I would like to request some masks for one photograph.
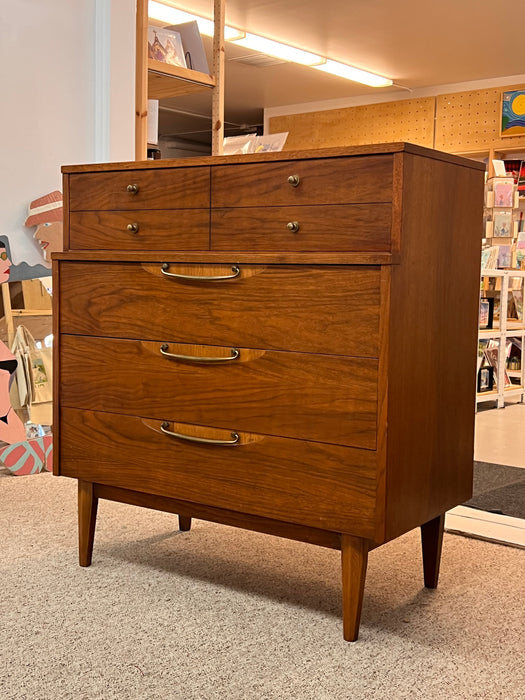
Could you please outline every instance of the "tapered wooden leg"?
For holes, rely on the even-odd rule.
[[[98,499],[94,494],[94,483],[78,480],[78,518],[79,540],[79,565],[86,567],[91,565],[97,512]]]
[[[444,527],[445,513],[422,525],[421,528],[422,553],[423,559],[424,581],[425,587],[432,588],[436,588],[438,583]]]
[[[348,535],[342,533],[341,539],[342,575],[343,619],[343,636],[346,641],[356,641],[358,637],[368,556],[369,545],[367,540]]]
[[[179,524],[179,530],[182,531],[189,531],[191,527],[191,516],[187,516],[181,515],[179,514],[178,518]]]

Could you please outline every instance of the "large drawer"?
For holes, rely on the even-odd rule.
[[[161,433],[161,422],[140,418],[62,408],[60,422],[60,474],[81,479],[310,526],[372,538],[374,534],[376,483],[376,453],[347,447],[243,433],[238,434],[239,444],[217,445],[194,443]],[[164,426],[169,431],[227,441],[235,439],[231,432],[168,422]]]
[[[210,169],[206,166],[185,168],[140,170],[71,174],[69,188],[70,192],[69,205],[70,211],[99,210],[161,209],[176,208],[207,208],[210,203]]]
[[[237,430],[376,449],[377,384],[377,360],[373,359],[272,351],[138,341],[63,335],[60,340],[60,393],[62,406],[151,417],[162,420],[165,416],[175,416],[178,421],[227,428],[234,424]]]
[[[70,249],[103,250],[205,250],[209,248],[209,209],[174,209],[170,210],[97,211],[72,212],[70,216]]]
[[[359,157],[303,160],[284,162],[270,162],[216,166],[212,168],[212,207],[260,206],[365,203],[370,202],[392,202],[393,159],[391,154]],[[289,178],[298,178],[298,185],[296,179],[289,183]]]
[[[286,207],[248,207],[211,209],[211,250],[268,251],[288,251],[292,252],[313,251],[389,251],[391,235],[391,204],[347,205],[292,206]]]
[[[164,341],[167,337],[178,342],[373,357],[379,356],[380,268],[373,266],[195,265],[169,264],[164,272],[179,274],[232,276],[232,279],[213,281],[189,280],[165,277],[160,264],[120,263],[92,263],[61,261],[59,271],[60,331],[64,333]]]

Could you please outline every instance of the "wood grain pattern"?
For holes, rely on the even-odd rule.
[[[340,549],[340,533],[314,528],[254,515],[188,502],[166,497],[95,483],[94,492],[98,497],[142,507],[151,508],[175,514],[181,514],[185,517],[193,517],[234,527],[239,527],[259,532],[304,542],[333,549]]]
[[[116,250],[206,250],[209,246],[209,209],[174,209],[170,210],[97,211],[72,212],[70,222],[70,249]],[[136,232],[127,230],[128,225],[139,227]]]
[[[306,160],[298,160],[292,163],[260,163],[247,165],[225,166],[217,166],[212,169],[212,207],[218,207],[341,204],[391,201],[392,175],[392,156],[380,156],[332,159],[326,159],[322,161]],[[300,179],[299,185],[295,187],[288,183],[288,176],[297,175]]]
[[[211,250],[230,250],[234,246],[236,250],[269,251],[390,251],[391,208],[389,204],[299,206],[277,207],[251,207],[220,209],[211,209]],[[300,228],[296,233],[287,228],[289,222],[298,222]]]
[[[485,165],[459,156],[410,143],[397,141],[393,142],[339,147],[321,148],[299,148],[290,151],[274,152],[228,156],[207,156],[182,159],[163,159],[152,161],[135,162],[126,161],[122,162],[67,165],[61,166],[61,173],[79,173],[128,172],[167,170],[181,169],[185,170],[202,166],[237,165],[284,162],[290,162],[296,160],[312,160],[322,161],[328,158],[346,158],[360,156],[370,156],[401,153],[410,153],[426,158],[451,163],[485,171]]]
[[[61,414],[61,474],[144,492],[305,525],[327,530],[355,532],[364,537],[372,537],[375,526],[375,452],[306,441],[246,434],[241,434],[241,443],[231,447],[197,444],[169,437],[160,432],[160,422],[118,415],[84,411],[63,407]],[[204,427],[170,423],[170,430],[229,439],[230,431],[211,430]]]
[[[222,345],[370,357],[378,357],[379,298],[380,268],[371,267],[311,266],[242,266],[240,277],[220,282],[185,282],[163,277],[159,265],[72,263],[61,264],[61,332],[86,335],[153,339],[178,338],[188,343]],[[232,265],[214,266],[184,266],[172,264],[168,271],[195,274],[231,274]]]
[[[201,208],[209,206],[210,196],[210,169],[206,167],[187,170],[177,170],[156,172],[152,170],[137,170],[131,175],[125,171],[119,171],[93,174],[89,173],[71,174],[70,179],[70,211],[101,210],[126,210],[182,208]],[[127,191],[127,185],[137,185],[138,190],[135,194]]]
[[[181,422],[227,427],[234,425],[239,430],[374,449],[376,444],[377,361],[372,359],[241,349],[238,359],[221,364],[201,364],[170,359],[160,354],[160,343],[63,335],[61,339],[61,402],[63,406],[152,417],[162,420],[166,416],[175,416]],[[230,347],[195,346],[169,342],[165,350],[173,354],[206,357],[230,357]],[[130,368],[140,381],[130,383]],[[79,382],[79,367],[83,377]]]
[[[356,641],[358,637],[368,558],[368,542],[364,539],[345,534],[341,535],[342,585],[343,617],[343,636],[346,641]]]
[[[386,530],[389,539],[431,520],[452,507],[469,499],[472,492],[477,326],[479,298],[479,258],[481,246],[483,202],[483,173],[471,168],[458,168],[448,163],[406,155],[403,168],[403,204],[400,265],[392,266],[389,345],[389,371]],[[424,227],[420,202],[424,202]]]

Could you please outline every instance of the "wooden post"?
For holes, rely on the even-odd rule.
[[[225,0],[214,0],[214,27],[213,50],[213,66],[212,70],[215,80],[215,84],[212,95],[212,155],[221,155],[223,151],[224,127],[224,38],[225,12]]]
[[[147,160],[147,134],[148,98],[148,56],[147,43],[148,21],[148,0],[136,0],[136,73],[135,96],[136,121],[135,136],[135,160]]]

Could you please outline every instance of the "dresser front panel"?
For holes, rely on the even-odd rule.
[[[205,250],[209,248],[209,224],[210,215],[208,209],[175,209],[169,210],[94,211],[78,212],[70,212],[70,248],[89,250]]]
[[[188,281],[165,277],[159,264],[119,263],[86,263],[62,261],[60,265],[60,332],[76,334],[162,341],[167,338],[179,342],[364,357],[379,357],[380,268],[372,266],[329,266],[239,265],[240,274],[232,279],[220,281]],[[179,274],[232,275],[232,263],[221,265],[192,265],[170,264],[167,271]]]
[[[212,207],[226,207],[249,206],[259,207],[287,205],[340,204],[392,201],[393,169],[393,155],[376,155],[362,157],[302,160],[295,160],[288,162],[266,162],[212,167]],[[287,181],[290,176],[299,177],[299,184],[295,187]]]
[[[373,538],[375,524],[376,452],[313,442],[240,433],[240,444],[223,446],[195,443],[165,435],[160,430],[161,422],[134,417],[62,408],[60,424],[60,474],[86,480],[300,524]],[[171,431],[231,439],[231,432],[181,424],[168,423]]]
[[[166,357],[161,352],[200,358],[230,358],[232,348],[87,337],[63,335],[60,346],[61,405],[92,410],[145,416],[162,420],[167,416],[175,416],[178,421],[227,428],[233,424],[239,430],[374,449],[376,445],[377,384],[377,360],[240,348],[238,358],[224,362],[200,364]]]
[[[69,207],[70,211],[100,210],[203,208],[210,207],[210,167],[193,167],[191,168],[175,168],[171,170],[144,170],[70,174],[69,188],[70,194]],[[127,188],[136,185],[137,192],[130,192]]]
[[[285,251],[289,252],[312,251],[340,251],[344,252],[363,251],[390,251],[392,208],[390,204],[354,204],[345,205],[221,208],[211,209],[211,250],[266,251]]]

